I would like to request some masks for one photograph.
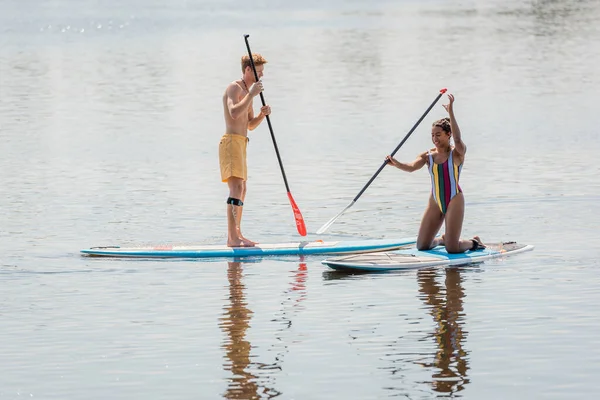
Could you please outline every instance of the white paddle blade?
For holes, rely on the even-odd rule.
[[[315,232],[318,234],[321,234],[327,231],[334,222],[345,212],[351,207],[354,205],[355,201],[352,201],[349,205],[334,217],[331,219]]]

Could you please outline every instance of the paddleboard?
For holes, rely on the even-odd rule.
[[[381,239],[346,241],[307,241],[295,243],[265,244],[259,244],[255,247],[228,247],[224,245],[208,245],[186,246],[170,245],[135,247],[123,247],[115,246],[93,247],[81,250],[84,255],[93,256],[116,257],[159,258],[199,258],[268,256],[291,255],[313,255],[346,254],[394,250],[416,243],[416,238],[406,238],[402,239]]]
[[[490,259],[507,256],[533,250],[534,246],[520,244],[513,242],[503,242],[505,243],[487,244],[485,249],[456,254],[449,254],[442,245],[427,251],[420,251],[415,248],[398,250],[389,252],[371,253],[330,258],[321,262],[335,270],[356,271],[385,271],[400,270],[445,265],[461,265],[481,262]]]

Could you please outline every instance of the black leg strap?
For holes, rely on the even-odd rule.
[[[469,250],[474,251],[481,249],[485,249],[486,247],[482,242],[474,238],[470,240],[473,242],[473,245],[471,249]]]
[[[470,250],[471,251],[475,251],[479,248],[479,244],[475,239],[471,239],[471,240],[473,244],[473,245]]]
[[[243,202],[239,199],[234,198],[230,197],[229,196],[226,202],[228,204],[230,204],[238,206],[243,206]]]

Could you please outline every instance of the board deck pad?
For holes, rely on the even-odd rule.
[[[397,250],[389,252],[367,253],[337,257],[326,259],[322,263],[336,270],[359,271],[390,271],[442,265],[462,265],[481,262],[490,259],[502,257],[533,250],[534,246],[519,244],[515,242],[498,243],[486,244],[487,248],[458,254],[449,254],[442,245],[431,250],[420,251],[415,248]]]
[[[255,247],[228,247],[224,245],[165,245],[130,247],[109,246],[93,247],[81,250],[82,255],[104,257],[155,258],[201,258],[267,256],[290,255],[324,255],[347,254],[381,251],[390,251],[416,243],[416,238],[403,238],[399,239],[376,239],[345,241],[307,241],[294,243],[260,244]]]

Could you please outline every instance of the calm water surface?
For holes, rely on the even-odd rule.
[[[597,94],[600,90],[600,4],[596,1],[401,1],[261,2],[257,4],[210,0],[142,1],[3,0],[0,13],[0,398],[77,399],[248,399],[277,397],[286,399],[473,398],[594,398],[600,371],[599,249],[597,204],[600,200]],[[325,236],[313,232],[350,202],[444,86],[456,95],[456,114],[469,149],[461,180],[467,203],[464,236],[479,235],[486,241],[514,240],[536,245],[535,252],[464,268],[436,268],[390,274],[346,275],[325,268],[319,257],[200,261],[105,260],[80,257],[79,249],[95,245],[161,243],[225,243],[225,185],[220,182],[216,147],[223,130],[221,95],[227,83],[239,77],[239,57],[245,53],[242,35],[249,32],[251,47],[269,60],[265,73],[265,97],[273,109],[272,122],[292,192],[303,213],[312,240],[415,236],[430,188],[426,170],[410,174],[386,168],[359,201]],[[266,123],[250,135],[248,193],[243,224],[246,237],[263,242],[299,241]],[[430,146],[429,123],[445,115],[440,102],[396,155],[407,162]]]

